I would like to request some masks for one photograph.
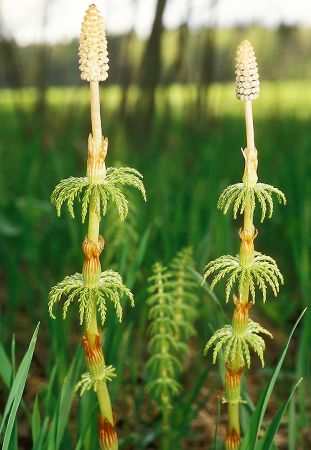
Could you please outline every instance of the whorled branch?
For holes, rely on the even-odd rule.
[[[273,213],[273,208],[274,208],[272,195],[275,194],[280,204],[286,204],[286,198],[282,191],[273,186],[262,183],[257,183],[253,186],[246,187],[243,182],[228,186],[224,191],[223,191],[219,198],[217,205],[218,209],[222,210],[225,215],[232,205],[234,219],[236,219],[238,213],[243,215],[246,205],[250,205],[250,212],[253,216],[256,206],[256,200],[258,201],[261,208],[261,222],[263,222],[267,214],[268,209],[268,217],[271,218]]]
[[[76,394],[80,390],[80,397],[88,390],[92,389],[96,392],[99,385],[111,381],[116,376],[115,369],[112,365],[108,365],[110,366],[105,366],[103,371],[101,375],[97,377],[92,376],[90,372],[82,374],[80,381],[76,385],[74,391]]]
[[[124,221],[128,213],[128,202],[124,194],[117,185],[126,186],[131,186],[139,190],[146,202],[146,194],[142,179],[143,177],[136,169],[125,167],[119,168],[108,168],[104,183],[90,183],[87,177],[79,178],[71,177],[60,182],[55,188],[51,196],[51,200],[56,208],[58,216],[60,216],[63,203],[67,203],[67,207],[70,215],[74,218],[74,211],[73,206],[76,199],[80,200],[82,205],[82,222],[84,222],[87,214],[90,200],[92,197],[94,200],[94,205],[96,213],[99,219],[106,215],[109,199],[116,205],[119,215],[121,221]]]
[[[245,330],[243,334],[237,335],[234,331],[231,325],[226,325],[222,328],[216,331],[212,337],[209,340],[206,345],[204,353],[206,354],[210,348],[214,346],[213,355],[213,363],[215,363],[219,352],[222,348],[224,351],[224,360],[233,363],[236,359],[240,360],[243,365],[249,368],[251,363],[251,360],[249,346],[259,357],[264,368],[264,357],[265,343],[263,339],[259,334],[264,334],[270,336],[272,339],[272,334],[259,324],[249,319]]]
[[[78,273],[67,277],[52,288],[49,294],[49,310],[50,316],[54,319],[53,309],[54,305],[60,301],[62,297],[67,297],[63,307],[63,318],[66,319],[68,307],[74,302],[79,303],[79,309],[80,325],[85,320],[87,325],[90,319],[93,305],[97,305],[102,324],[105,324],[107,309],[107,301],[112,302],[120,323],[122,319],[122,311],[121,300],[124,294],[129,298],[132,306],[134,306],[134,300],[132,292],[124,285],[121,277],[118,273],[110,270],[101,273],[98,286],[87,286],[84,284],[82,274]]]
[[[271,257],[264,255],[259,252],[254,252],[254,256],[253,261],[250,266],[246,267],[241,264],[240,257],[239,255],[235,256],[227,255],[222,256],[208,264],[205,269],[204,279],[218,271],[217,275],[215,275],[211,284],[211,288],[213,289],[217,283],[227,276],[226,289],[226,301],[228,302],[233,287],[237,282],[240,295],[245,285],[248,283],[253,303],[255,302],[256,292],[256,286],[261,291],[263,302],[266,302],[267,288],[269,285],[275,297],[279,293],[280,284],[284,283],[283,277],[275,262]]]

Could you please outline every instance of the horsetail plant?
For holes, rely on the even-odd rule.
[[[228,255],[222,256],[208,264],[205,269],[204,280],[209,276],[213,276],[211,289],[222,279],[226,279],[225,297],[228,302],[235,286],[237,290],[237,295],[233,294],[233,300],[235,307],[232,323],[216,331],[206,344],[205,354],[213,347],[212,361],[216,362],[217,355],[223,349],[226,368],[224,402],[228,404],[228,412],[229,420],[225,445],[227,450],[237,450],[240,445],[240,435],[239,404],[244,401],[241,397],[240,381],[243,370],[251,365],[251,349],[259,356],[262,366],[264,366],[264,358],[265,342],[261,335],[272,337],[271,333],[260,325],[249,318],[249,311],[255,302],[257,290],[261,292],[263,302],[266,301],[268,287],[276,297],[283,282],[283,278],[274,260],[269,256],[264,255],[254,250],[254,241],[258,233],[253,222],[255,208],[258,204],[261,209],[261,223],[267,216],[271,217],[273,212],[273,193],[281,203],[286,204],[285,196],[280,190],[272,186],[258,182],[257,171],[258,162],[254,136],[252,103],[259,95],[259,77],[255,54],[249,41],[245,40],[237,47],[236,64],[236,95],[238,99],[244,101],[247,145],[245,149],[241,149],[245,162],[245,167],[242,182],[227,187],[221,195],[217,206],[225,215],[232,206],[234,219],[239,214],[243,215],[243,227],[238,231],[241,242],[239,254],[235,256]]]
[[[99,314],[102,326],[105,324],[108,303],[112,304],[115,309],[118,320],[122,321],[122,311],[121,300],[124,295],[128,297],[132,306],[134,306],[133,294],[123,283],[121,276],[113,270],[101,271],[100,256],[104,248],[105,242],[99,231],[101,218],[106,214],[109,200],[115,204],[121,221],[125,220],[128,212],[128,202],[121,188],[127,185],[137,188],[146,201],[146,196],[141,174],[136,170],[128,167],[112,168],[106,169],[105,161],[108,148],[108,138],[102,136],[99,89],[99,82],[108,79],[108,59],[107,44],[103,19],[96,6],[92,3],[87,10],[83,20],[79,51],[79,65],[82,80],[90,82],[90,96],[92,132],[88,139],[87,177],[71,177],[60,182],[53,191],[51,199],[56,208],[57,214],[60,215],[63,203],[67,203],[69,214],[74,218],[74,203],[76,199],[81,200],[82,222],[88,217],[88,231],[82,245],[84,260],[82,272],[67,277],[51,289],[49,296],[49,313],[54,319],[53,306],[60,301],[62,297],[66,299],[63,306],[63,318],[66,319],[68,307],[74,302],[78,304],[80,325],[84,324],[85,331],[82,340],[88,370],[77,384],[76,389],[82,395],[89,390],[95,390],[98,399],[100,414],[98,418],[99,441],[101,450],[117,450],[118,444],[114,416],[106,383],[116,376],[115,369],[110,365],[106,365],[102,348],[102,333],[97,324],[97,315]]]
[[[147,363],[148,379],[147,389],[157,403],[162,415],[162,435],[163,439],[161,449],[166,450],[171,449],[170,414],[173,408],[173,398],[179,394],[181,387],[178,379],[182,369],[182,358],[188,348],[186,344],[190,337],[196,333],[193,324],[196,317],[196,305],[198,300],[195,294],[196,283],[188,271],[188,267],[194,267],[194,262],[191,248],[185,248],[178,253],[168,268],[158,262],[154,264],[152,276],[148,280],[150,285],[147,291],[151,294],[147,301],[149,308],[149,318],[150,322],[148,333],[150,337],[148,348],[150,357]]]

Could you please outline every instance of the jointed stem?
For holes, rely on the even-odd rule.
[[[244,151],[245,163],[245,169],[243,181],[246,185],[253,185],[257,180],[257,151],[255,147],[254,134],[252,107],[252,101],[246,99],[245,104],[245,118],[246,128],[247,146]],[[229,418],[228,431],[226,442],[226,450],[235,450],[239,448],[240,436],[239,407],[239,402],[233,402],[228,401],[228,414]],[[236,398],[240,398],[240,374],[243,369],[243,365],[237,356],[232,365],[226,369],[231,373],[226,377],[226,389],[230,392],[232,388],[232,379],[231,375],[239,374],[234,388],[235,392]],[[254,235],[255,230],[253,222],[253,215],[250,203],[245,205],[244,216],[244,220],[242,236],[246,239],[252,240]],[[248,281],[244,285],[240,294],[239,302],[244,305],[248,305],[250,287]],[[253,259],[254,253],[253,245],[241,245],[241,253],[246,252],[246,247],[251,254],[247,254],[241,255],[241,261],[243,256]],[[234,319],[231,325],[235,328]],[[227,381],[229,379],[231,383]]]
[[[91,80],[90,85],[91,118],[92,126],[92,132],[93,140],[95,145],[96,153],[100,153],[102,142],[102,134],[100,110],[99,83]],[[111,425],[114,426],[114,421],[111,404],[106,382],[102,381],[97,387],[96,392],[100,409],[102,420],[103,418],[102,424],[107,419]],[[89,206],[88,238],[92,243],[97,244],[99,240],[99,219],[94,206],[94,199],[91,198]],[[96,340],[99,336],[97,321],[97,313],[96,306],[94,303],[91,314],[91,318],[86,327],[86,336],[92,346],[96,346]],[[113,443],[109,448],[116,450],[118,446],[116,438]],[[101,347],[100,349],[102,361],[105,366],[104,356]],[[92,368],[87,357],[86,360],[90,371],[92,374]]]

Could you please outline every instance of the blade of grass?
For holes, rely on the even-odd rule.
[[[58,412],[57,417],[56,442],[56,449],[60,448],[61,443],[67,424],[72,402],[74,394],[74,388],[78,378],[81,369],[82,363],[82,351],[79,346],[74,357],[67,376],[64,382],[60,397]]]
[[[256,446],[256,450],[270,450],[272,447],[274,438],[277,432],[284,414],[293,396],[296,389],[302,381],[302,377],[296,384],[293,388],[288,398],[279,409],[267,428],[263,437]]]
[[[297,320],[290,334],[286,345],[271,378],[261,396],[255,409],[254,413],[251,418],[247,433],[246,434],[240,447],[240,450],[252,450],[256,448],[257,441],[259,432],[262,424],[263,419],[267,406],[269,400],[287,352],[291,339],[296,328],[305,313],[307,308],[305,308]]]
[[[1,343],[0,346],[0,359],[1,363],[0,368],[0,376],[3,380],[4,384],[8,387],[9,387],[11,379],[12,379],[12,370],[10,361]]]
[[[66,378],[65,378],[55,411],[50,424],[46,446],[47,450],[55,450],[60,448],[65,430],[68,424],[68,420],[73,398],[74,394],[74,389],[82,363],[82,349],[78,347],[73,359]],[[50,404],[46,402],[48,406]]]
[[[32,450],[40,450],[44,449],[45,450],[46,448],[47,447],[43,446],[44,440],[46,436],[49,422],[49,420],[47,416],[44,420],[42,427],[40,429],[36,439],[33,444],[33,446]]]
[[[46,450],[47,447],[46,446],[44,442],[45,437],[47,436],[47,432],[49,423],[49,418],[47,417],[45,417],[44,421],[36,440],[33,444],[33,446],[32,450]]]
[[[92,421],[93,421],[94,415],[97,409],[97,407],[93,402],[93,407],[90,409],[87,420],[85,422],[81,432],[79,434],[79,439],[75,448],[75,450],[81,450],[82,446],[83,448],[83,443],[85,446],[84,439],[88,431]],[[96,438],[97,440],[97,435]]]
[[[289,450],[294,450],[297,448],[296,445],[296,429],[297,425],[296,420],[296,396],[294,396],[293,400],[290,404],[289,413],[289,422],[288,427],[289,443]]]
[[[39,408],[38,403],[38,397],[37,395],[34,404],[32,416],[31,421],[31,426],[32,436],[33,442],[35,442],[40,432],[41,426],[41,421]]]
[[[5,409],[3,416],[2,421],[0,428],[0,434],[3,429],[5,421],[10,411],[10,413],[4,436],[2,450],[7,450],[9,447],[11,435],[16,417],[18,406],[19,406],[29,370],[34,350],[39,329],[39,322],[34,332],[28,348],[23,358],[12,385],[7,403]]]

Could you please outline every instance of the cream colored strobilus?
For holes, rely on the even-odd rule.
[[[88,153],[86,177],[71,177],[60,182],[53,191],[51,199],[56,208],[57,214],[60,215],[63,203],[66,203],[70,215],[74,218],[74,202],[77,198],[81,201],[82,223],[88,215],[88,231],[82,245],[84,260],[82,272],[67,277],[51,289],[49,296],[49,309],[51,317],[55,319],[52,307],[64,297],[63,318],[66,318],[68,308],[73,302],[78,304],[80,325],[84,325],[85,330],[82,341],[88,372],[83,374],[75,389],[82,395],[90,389],[96,393],[99,405],[98,428],[99,442],[101,450],[117,450],[118,442],[114,416],[106,383],[116,376],[115,369],[110,365],[106,365],[102,347],[102,335],[97,323],[98,314],[103,326],[106,319],[107,303],[111,303],[120,322],[122,319],[122,296],[127,296],[134,307],[133,293],[123,284],[121,276],[112,270],[101,271],[100,257],[105,245],[104,237],[99,232],[101,219],[106,213],[109,200],[115,204],[121,221],[125,220],[128,212],[128,202],[121,188],[126,185],[137,188],[146,201],[146,196],[141,174],[135,169],[127,167],[113,168],[106,168],[105,161],[108,149],[108,139],[102,136],[100,109],[99,82],[108,79],[108,60],[107,43],[103,19],[96,6],[92,3],[87,10],[82,25],[79,53],[79,64],[82,79],[90,83],[90,95],[92,131],[88,139]]]
[[[216,331],[206,344],[205,353],[213,347],[213,363],[215,363],[218,353],[223,349],[226,368],[224,401],[228,406],[228,416],[229,420],[225,444],[227,450],[237,450],[240,445],[240,433],[239,404],[244,401],[241,397],[240,380],[244,369],[250,367],[251,361],[251,351],[257,353],[264,367],[264,358],[265,342],[261,335],[272,337],[271,333],[249,318],[249,311],[255,302],[257,291],[260,291],[262,299],[266,301],[268,287],[276,297],[283,282],[283,278],[274,260],[269,256],[264,255],[254,249],[254,241],[258,233],[253,223],[254,213],[257,203],[261,209],[261,223],[267,216],[271,218],[273,211],[273,193],[281,203],[287,203],[284,194],[278,189],[272,186],[258,182],[257,169],[258,164],[257,151],[255,145],[252,106],[252,101],[258,98],[260,92],[259,77],[255,54],[250,42],[246,40],[237,47],[236,64],[236,95],[239,100],[244,101],[245,109],[246,137],[246,148],[242,150],[245,166],[242,182],[227,187],[221,195],[217,207],[226,214],[232,206],[234,219],[239,214],[243,215],[243,227],[238,231],[241,241],[239,254],[235,256],[228,255],[222,256],[208,264],[205,269],[204,279],[212,275],[212,288],[221,280],[226,279],[225,297],[228,302],[232,294],[235,308],[231,325],[227,325]],[[232,292],[236,287],[236,295]]]

